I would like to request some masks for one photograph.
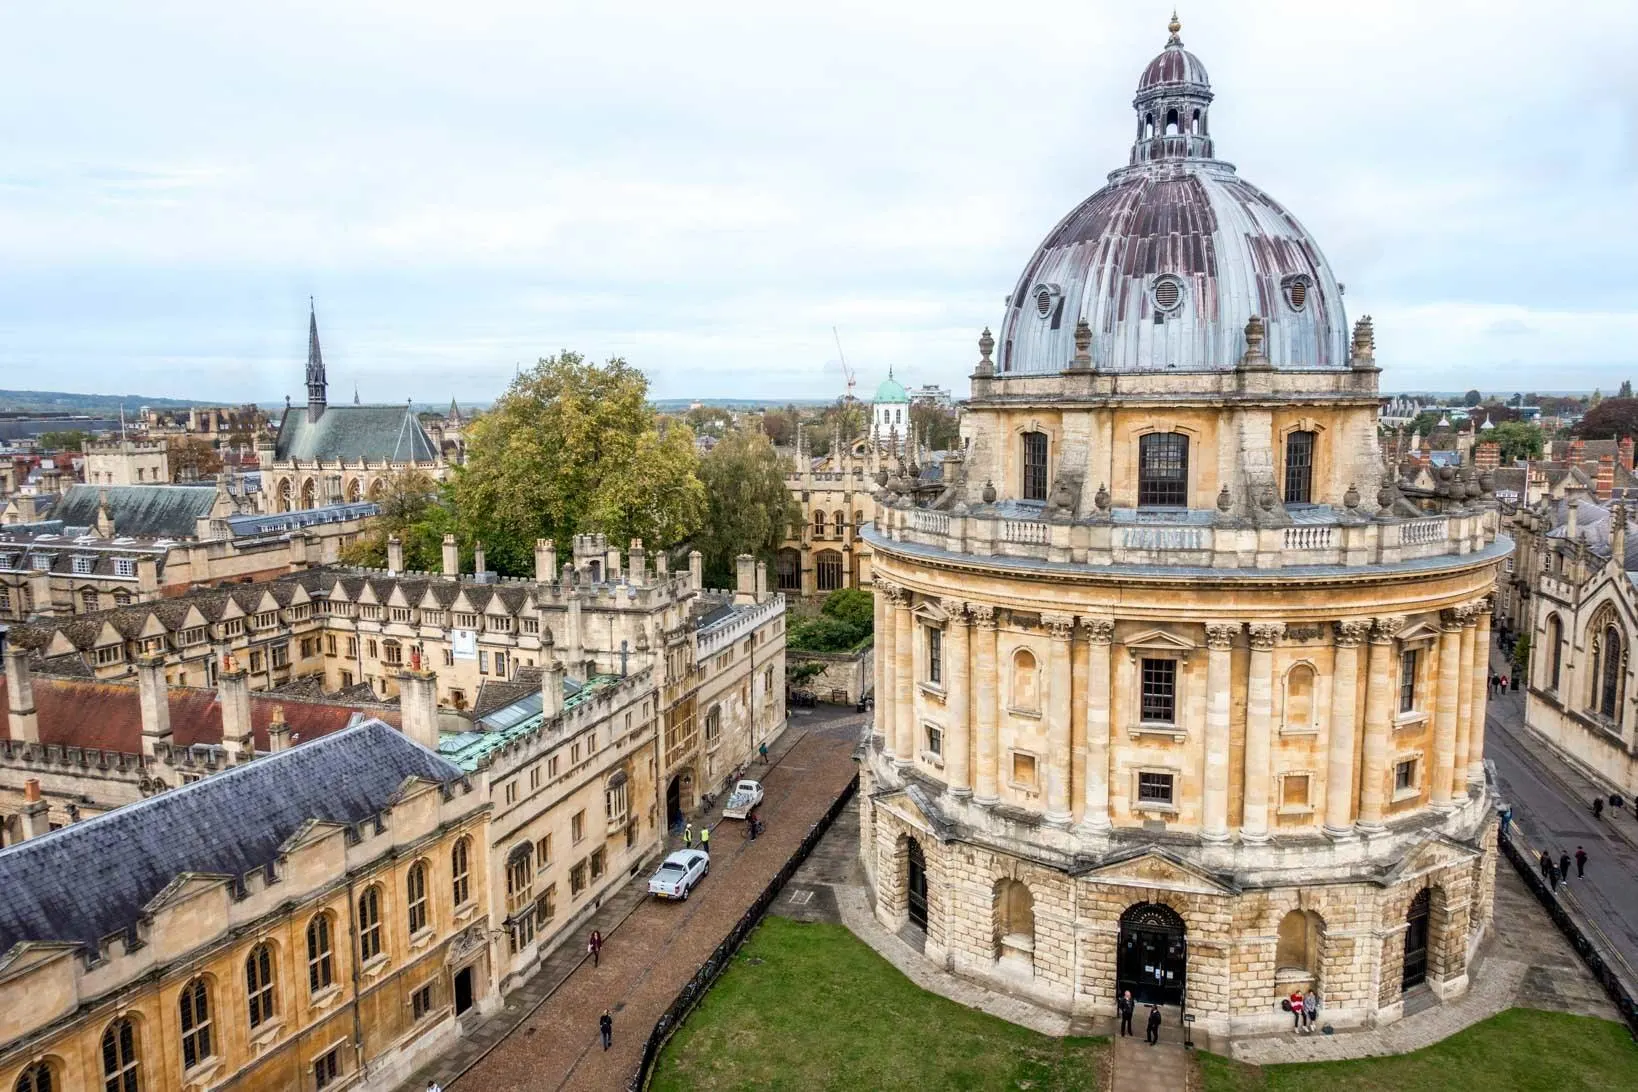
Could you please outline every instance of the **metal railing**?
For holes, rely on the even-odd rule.
[[[714,983],[731,964],[734,956],[764,916],[785,885],[805,861],[841,812],[855,796],[860,782],[856,773],[821,818],[815,822],[791,856],[725,938],[702,964],[655,1024],[646,1041],[639,1066],[627,1083],[627,1092],[640,1092],[647,1087],[661,1051],[667,1041]]]
[[[1632,1036],[1638,1040],[1638,1004],[1603,955],[1550,889],[1538,870],[1536,861],[1518,848],[1507,832],[1503,830],[1498,840],[1499,846],[1563,935],[1570,943],[1617,1010]]]

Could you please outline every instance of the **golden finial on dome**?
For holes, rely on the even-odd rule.
[[[1176,9],[1174,8],[1168,27],[1170,34],[1175,37],[1180,33],[1181,25]]]

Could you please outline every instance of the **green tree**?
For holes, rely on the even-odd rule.
[[[1407,432],[1416,432],[1425,438],[1433,432],[1442,416],[1438,411],[1424,410],[1417,415],[1409,424],[1405,426]]]
[[[439,485],[427,472],[407,468],[385,479],[377,502],[380,512],[369,531],[343,550],[342,559],[346,564],[380,568],[387,565],[387,538],[396,534],[403,544],[405,569],[419,571],[440,571],[442,564],[442,541],[444,533],[457,533],[457,521],[449,503],[442,497]]]
[[[799,411],[792,405],[782,409],[769,409],[761,415],[760,424],[763,431],[775,446],[788,446],[794,443],[796,424],[800,417]]]
[[[1482,393],[1477,388],[1466,392],[1463,399],[1463,404],[1470,407],[1479,405],[1483,399]]]
[[[173,481],[197,481],[209,478],[220,472],[223,465],[220,457],[209,441],[199,437],[179,436],[166,439],[168,465]]]
[[[91,440],[91,434],[81,430],[67,430],[65,431],[49,431],[39,434],[36,441],[39,448],[51,451],[83,451],[85,443]]]
[[[699,527],[705,510],[705,490],[697,475],[699,461],[692,432],[680,420],[659,418],[647,404],[648,383],[642,373],[617,357],[600,366],[566,350],[516,377],[505,394],[470,428],[466,465],[456,470],[451,492],[464,537],[485,542],[488,560],[503,575],[527,575],[533,572],[533,543],[537,537],[552,537],[565,544],[576,533],[603,532],[620,545],[637,536],[657,550],[685,539]]]
[[[704,485],[707,515],[696,542],[703,555],[708,586],[728,587],[733,585],[735,556],[747,552],[770,562],[787,528],[800,519],[800,509],[785,486],[783,462],[764,433],[747,429],[730,429],[700,461],[699,477]]]
[[[1503,464],[1510,464],[1520,459],[1541,457],[1544,451],[1544,437],[1541,429],[1534,425],[1518,421],[1509,421],[1497,426],[1487,438],[1500,444],[1500,457]]]
[[[842,589],[828,594],[818,617],[796,617],[789,623],[787,647],[800,651],[845,652],[854,649],[873,632],[873,597],[870,592],[859,589]]]
[[[959,446],[959,414],[955,409],[942,407],[932,402],[923,401],[911,404],[910,415],[912,425],[918,434],[924,435],[932,450],[952,450]]]
[[[1611,439],[1630,436],[1638,439],[1638,399],[1628,398],[1610,398],[1601,400],[1589,408],[1586,414],[1574,428],[1574,435],[1584,439]]]

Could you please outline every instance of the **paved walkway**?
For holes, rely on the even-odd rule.
[[[1145,1037],[1117,1037],[1114,1041],[1111,1092],[1188,1092],[1189,1056],[1180,1042],[1165,1040],[1153,1045],[1147,1044]],[[1134,1026],[1144,1018],[1141,1010],[1134,1021]]]
[[[739,824],[729,823],[714,840],[711,874],[686,903],[664,903],[642,897],[646,875],[627,886],[639,890],[632,909],[604,934],[607,939],[600,966],[593,968],[571,943],[550,958],[540,978],[551,976],[551,965],[561,957],[569,972],[542,989],[539,1004],[525,1004],[518,992],[491,1023],[502,1028],[490,1037],[492,1049],[445,1087],[454,1092],[506,1092],[543,1089],[618,1089],[636,1069],[648,1033],[685,983],[746,910],[853,775],[859,718],[793,720],[772,768],[762,775],[767,794],[760,813],[768,828],[754,843],[742,839]],[[614,1049],[604,1052],[598,1045],[597,1017],[606,1007],[614,1013]],[[426,1077],[421,1074],[404,1089],[424,1090]],[[475,1041],[489,1032],[487,1025],[471,1038]]]

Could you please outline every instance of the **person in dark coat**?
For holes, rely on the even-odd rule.
[[[1559,885],[1560,877],[1558,868],[1548,857],[1547,864],[1546,878],[1552,891],[1556,893]]]
[[[1570,873],[1571,861],[1569,854],[1561,849],[1560,857],[1557,864],[1558,870],[1561,878],[1561,882],[1567,885]]]
[[[1130,991],[1126,990],[1117,1000],[1117,1009],[1120,1019],[1120,1036],[1127,1036],[1133,1035],[1132,1022],[1135,1011],[1135,1002]]]
[[[1162,1017],[1158,1007],[1151,1005],[1147,1021],[1146,1039],[1151,1046],[1158,1043],[1159,1032],[1162,1022]]]
[[[598,966],[600,962],[600,951],[603,944],[603,939],[599,931],[594,929],[589,936],[587,947],[588,953],[592,955],[594,960],[594,968]]]
[[[612,1014],[606,1008],[599,1018],[599,1028],[603,1048],[606,1052],[612,1046]]]
[[[1540,868],[1544,879],[1548,879],[1554,868],[1553,861],[1549,853],[1543,851],[1540,858]]]
[[[1577,878],[1583,877],[1586,863],[1588,859],[1588,855],[1582,846],[1578,846],[1575,856],[1575,860],[1577,871]]]

